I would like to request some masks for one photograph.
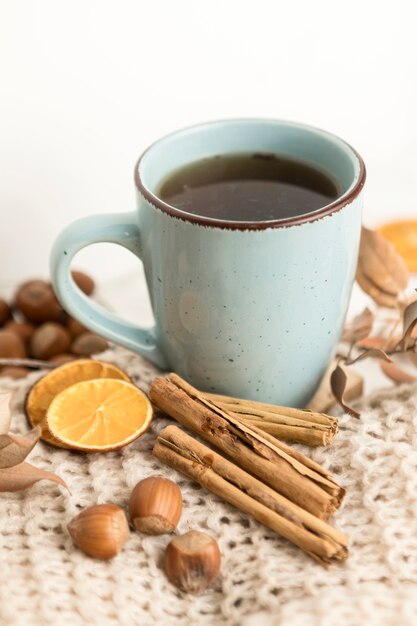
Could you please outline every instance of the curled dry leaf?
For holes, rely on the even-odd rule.
[[[9,429],[11,421],[11,410],[10,405],[12,393],[7,391],[8,392],[0,392],[0,435],[7,433]]]
[[[362,269],[358,266],[356,273],[356,280],[361,288],[379,305],[389,308],[396,308],[398,300],[397,296],[384,292],[374,285],[374,283],[363,273]]]
[[[399,343],[399,345],[403,350],[407,350],[410,344],[410,341],[414,333],[413,332],[417,325],[417,301],[412,301],[405,309],[403,315],[403,335]]]
[[[389,363],[392,362],[389,356],[382,349],[374,348],[370,348],[372,349],[365,350],[357,356],[355,358],[346,360],[345,363],[347,365],[351,365],[367,358],[375,358],[380,359]]]
[[[375,349],[379,349],[389,353],[389,352],[394,351],[400,340],[400,336],[386,337],[378,335],[376,336],[366,337],[362,339],[356,343],[356,347],[362,349],[366,350]]]
[[[24,461],[24,460],[39,440],[41,433],[41,429],[39,425],[24,436],[7,432],[10,426],[11,416],[10,401],[12,393],[0,393],[0,492],[13,492],[22,490],[31,486],[35,483],[41,480],[49,480],[57,483],[68,489],[66,483],[59,477],[52,473],[39,469]]]
[[[309,404],[307,408],[315,412],[322,412],[327,413],[335,403],[335,399],[330,386],[330,377],[332,372],[335,367],[337,362],[333,361],[326,372],[320,384],[318,389]],[[346,371],[347,381],[344,393],[344,400],[349,401],[358,399],[363,393],[363,377],[356,371],[353,368]]]
[[[374,320],[374,316],[369,308],[365,308],[360,314],[354,317],[352,321],[345,326],[342,337],[342,341],[350,343],[356,343],[370,334],[372,330]]]
[[[412,303],[417,301],[417,292],[416,294],[417,288],[412,294],[404,295],[399,301],[399,307],[400,311],[404,312],[405,309]]]
[[[417,382],[417,377],[413,376],[404,370],[394,362],[389,363],[381,360],[380,365],[381,369],[385,375],[395,383],[397,384],[410,383]]]
[[[344,401],[344,395],[347,383],[347,376],[345,372],[339,364],[338,364],[332,373],[330,378],[330,382],[333,395],[340,406],[348,413],[355,417],[360,417],[360,414],[354,409],[348,406]]]
[[[358,264],[356,279],[362,289],[366,292],[380,305],[395,308],[400,294],[407,286],[409,278],[409,271],[404,261],[395,248],[381,233],[362,227],[362,231]]]
[[[380,290],[393,295],[397,295],[405,289],[408,283],[409,277],[409,271],[403,259],[397,252],[393,244],[386,239],[381,233],[363,227],[362,230],[360,252],[360,265],[363,272]]]
[[[386,341],[385,337],[379,336],[375,336],[369,337],[369,336],[361,339],[356,343],[356,347],[366,350],[377,348],[378,349],[383,349],[385,345]]]
[[[41,480],[49,480],[61,485],[69,491],[68,487],[63,479],[51,472],[45,471],[35,467],[28,463],[23,462],[18,465],[0,470],[0,492],[13,492],[20,491],[32,486],[32,485]]]
[[[37,426],[24,436],[11,433],[0,435],[0,470],[6,468],[15,466],[23,462],[38,441],[41,435],[41,428]]]

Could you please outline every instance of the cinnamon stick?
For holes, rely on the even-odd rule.
[[[321,413],[308,410],[272,405],[254,401],[235,398],[217,394],[205,393],[204,395],[210,399],[218,406],[226,410],[238,419],[254,425],[279,438],[312,446],[329,445],[338,431],[338,418]]]
[[[161,378],[154,379],[150,391],[150,398],[157,407],[189,429],[195,432],[226,454],[239,466],[252,474],[284,496],[321,519],[327,519],[340,505],[346,491],[334,481],[331,474],[309,458],[255,427],[243,423],[228,412],[220,408],[181,378],[174,374],[170,374],[169,379]]]
[[[347,554],[347,537],[325,522],[312,515],[218,454],[182,431],[177,426],[168,426],[161,432],[152,452],[157,458],[196,481],[202,486],[245,513],[249,513],[258,521],[295,544],[323,565],[346,558]]]
[[[12,358],[0,358],[0,367],[4,366],[17,367],[25,367],[33,369],[53,369],[59,366],[55,363],[48,363],[50,362],[34,359]]]

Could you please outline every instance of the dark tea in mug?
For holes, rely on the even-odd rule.
[[[226,154],[199,160],[176,170],[161,184],[158,194],[167,204],[191,214],[229,221],[264,221],[282,219],[306,214],[321,208],[329,204],[341,195],[343,191],[338,183],[326,173],[308,163],[271,153],[251,153],[247,154]]]

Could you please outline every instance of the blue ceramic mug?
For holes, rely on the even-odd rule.
[[[344,321],[355,273],[361,229],[362,190],[366,178],[363,160],[348,144],[327,132],[303,125],[281,121],[246,119],[208,123],[181,130],[156,142],[143,153],[134,169],[138,209],[133,212],[91,216],[73,223],[61,233],[52,250],[51,271],[54,288],[64,308],[88,328],[142,355],[162,368],[173,370],[201,389],[293,406],[304,406],[312,396],[335,349]],[[261,222],[233,222],[192,215],[171,206],[158,197],[157,190],[161,181],[178,168],[203,158],[220,154],[274,152],[316,166],[336,179],[343,190],[339,198],[319,210],[292,218]],[[151,328],[135,326],[106,311],[83,294],[74,283],[70,274],[71,259],[81,248],[97,242],[116,242],[133,252],[143,263],[156,324]]]

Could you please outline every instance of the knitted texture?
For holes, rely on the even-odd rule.
[[[350,536],[350,555],[346,562],[325,570],[294,546],[176,472],[160,464],[150,453],[157,434],[170,420],[158,417],[146,435],[117,453],[85,455],[61,450],[39,443],[31,453],[30,461],[42,469],[54,471],[67,481],[72,496],[53,483],[41,482],[23,493],[0,494],[0,624],[18,626],[129,626],[176,625],[275,626],[395,626],[415,626],[417,618],[417,385],[384,390],[361,402],[362,419],[341,416],[340,432],[329,448],[302,450],[335,474],[348,491],[345,503],[331,521]],[[208,533],[217,539],[223,556],[221,574],[210,590],[198,597],[183,595],[168,583],[161,568],[161,556],[170,536],[149,537],[132,532],[123,552],[110,563],[90,559],[74,547],[65,526],[82,508],[98,503],[111,502],[126,507],[131,490],[140,479],[159,473],[176,481],[182,489],[184,504],[179,533],[194,528]],[[141,359],[121,349],[103,355],[124,369],[145,392],[156,371]],[[34,374],[22,381],[2,381],[0,386],[15,389],[13,431],[23,433],[29,428],[23,413],[24,396],[39,374]]]

